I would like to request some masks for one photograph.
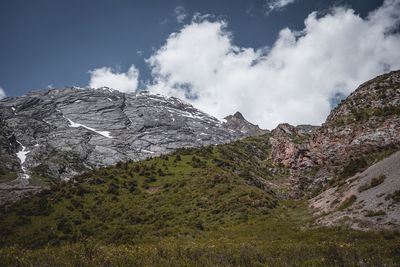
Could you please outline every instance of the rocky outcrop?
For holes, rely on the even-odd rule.
[[[324,183],[335,178],[347,163],[361,157],[384,150],[400,147],[400,71],[395,71],[378,77],[363,84],[336,108],[331,113],[328,117],[326,123],[315,132],[310,139],[309,144],[310,149],[309,154],[311,160],[315,166],[319,166],[321,170],[314,179],[314,183]]]
[[[292,170],[312,166],[309,155],[309,140],[312,135],[318,128],[318,126],[304,125],[294,126],[284,123],[285,124],[280,124],[271,132],[271,136],[270,141],[272,148],[271,155],[271,159],[274,164],[281,164],[286,167]]]
[[[7,98],[0,101],[0,161],[1,194],[23,188],[39,187],[63,179],[67,179],[81,172],[95,168],[114,164],[120,161],[137,160],[170,152],[178,148],[224,143],[250,135],[264,133],[258,127],[235,115],[224,123],[196,109],[191,105],[173,97],[168,98],[146,93],[134,94],[126,94],[107,88],[91,89],[65,88],[46,91],[35,91],[21,97]]]
[[[297,194],[308,194],[324,187],[338,176],[349,162],[356,160],[363,156],[400,147],[400,71],[395,71],[378,77],[361,85],[352,94],[330,113],[326,121],[321,127],[299,126],[295,127],[287,124],[282,124],[272,131],[271,142],[272,146],[271,159],[276,164],[282,164],[290,169],[293,179],[297,183],[293,187]]]
[[[255,125],[247,121],[240,112],[236,112],[234,115],[230,115],[224,118],[225,120],[224,126],[228,128],[233,129],[239,130],[242,134],[249,136],[261,135],[262,134],[269,133],[269,131],[267,130],[260,129],[258,125]]]
[[[298,172],[293,188],[301,189],[303,195],[316,196],[310,201],[310,206],[320,217],[316,222],[326,225],[332,225],[344,223],[354,228],[400,228],[399,203],[390,202],[390,195],[400,190],[398,171],[399,167],[398,163],[399,153],[385,159],[388,155],[400,149],[400,71],[395,71],[390,73],[382,75],[363,84],[336,108],[330,114],[325,124],[312,135],[308,143],[309,150],[308,155],[312,164],[310,168],[305,168]],[[378,179],[382,175],[387,177],[382,184],[371,189],[359,192],[359,188],[362,184],[375,183],[370,181]],[[383,161],[367,169],[370,166],[383,159]]]

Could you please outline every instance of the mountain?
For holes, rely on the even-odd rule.
[[[27,155],[26,163],[37,160],[33,153],[36,143],[29,142],[30,135],[44,143],[65,138],[62,148],[73,151],[92,144],[107,145],[115,152],[116,162],[94,164],[102,157],[64,157],[62,161],[52,160],[67,166],[77,164],[72,159],[94,163],[67,181],[61,174],[49,182],[49,186],[40,188],[39,192],[0,207],[0,261],[10,265],[80,265],[175,266],[184,264],[191,266],[396,266],[400,260],[399,166],[400,154],[400,70],[377,77],[363,84],[337,106],[321,126],[281,124],[271,131],[264,131],[246,121],[239,112],[226,118],[223,123],[173,98],[169,99],[146,94],[126,95],[106,89],[95,90],[67,89],[36,93],[40,95],[64,94],[67,99],[78,94],[99,95],[80,109],[65,98],[49,97],[53,104],[46,121],[56,124],[51,133],[28,129],[22,122],[28,121],[43,110],[39,108],[23,117],[24,112],[9,104],[18,99],[6,99],[1,103],[8,113],[4,113],[2,142],[11,152],[5,153],[2,160],[7,163]],[[149,132],[145,139],[153,138],[153,144],[146,143],[144,149],[162,154],[144,158],[118,158],[120,146],[118,144],[138,132]],[[99,109],[98,101],[113,105],[117,100],[103,94],[114,94],[131,100],[122,108]],[[137,110],[126,117],[135,117],[136,124],[126,124],[127,131],[122,129],[118,114],[126,110]],[[19,175],[30,175],[34,181],[32,164],[17,164],[18,169],[27,168]],[[175,117],[178,112],[164,111],[172,103],[181,103],[181,118]],[[186,148],[172,147],[156,150],[156,141],[164,148],[167,139]],[[171,114],[180,125],[191,129],[183,134],[170,118]],[[205,129],[213,132],[210,140],[199,139]],[[152,119],[144,120],[139,109],[147,110]],[[134,127],[150,121],[156,123],[155,127]],[[172,138],[179,133],[184,142]],[[42,161],[42,165],[51,166],[48,162]],[[33,104],[36,108],[46,105]],[[19,193],[14,187],[10,192]],[[170,132],[164,139],[160,137]]]
[[[296,127],[285,124],[280,125],[272,131],[272,161],[276,164],[281,164],[290,170],[291,190],[290,195],[297,197],[302,196],[317,197],[309,203],[311,208],[317,207],[316,213],[321,217],[318,221],[327,225],[344,223],[337,218],[346,217],[346,224],[355,228],[398,228],[400,224],[400,216],[397,205],[393,203],[390,195],[396,195],[399,189],[398,178],[396,174],[398,167],[396,163],[387,170],[392,170],[393,174],[385,172],[384,168],[378,167],[387,165],[379,162],[400,149],[400,71],[395,71],[377,77],[361,85],[347,98],[332,111],[324,124],[320,127],[311,128],[305,132]],[[378,189],[380,197],[376,199],[371,197],[365,200],[366,191],[357,199],[358,193],[356,187],[359,183],[370,183],[370,180],[385,175],[389,177],[386,181],[375,185],[373,191]],[[381,173],[372,178],[363,171],[375,163],[371,168],[381,169]],[[343,208],[350,196],[354,205]],[[381,215],[369,216],[372,211],[379,211]],[[355,191],[353,195],[348,192],[349,188]],[[376,202],[373,206],[371,202]],[[338,213],[340,207],[340,217]]]
[[[196,147],[204,145],[225,143],[247,136],[265,133],[260,129],[239,116],[227,117],[225,123],[198,110],[189,104],[173,97],[168,98],[143,92],[138,94],[125,94],[109,88],[89,89],[81,89],[76,87],[32,92],[25,96],[0,100],[0,178],[2,183],[0,187],[0,202],[18,198],[29,192],[37,192],[49,184],[68,179],[85,171],[100,167],[113,165],[120,161],[139,160],[167,153],[181,147]]]

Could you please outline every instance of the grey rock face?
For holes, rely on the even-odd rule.
[[[0,189],[11,191],[15,188],[36,186],[41,187],[44,181],[51,180],[67,179],[86,170],[102,166],[112,165],[119,161],[136,160],[167,153],[178,148],[224,143],[257,133],[263,133],[260,129],[241,118],[239,126],[228,121],[224,123],[202,112],[174,97],[167,98],[146,93],[138,94],[126,94],[107,88],[92,89],[67,88],[45,91],[36,91],[21,97],[0,100],[0,183]],[[10,178],[19,177],[15,180]]]
[[[247,121],[240,112],[236,112],[234,115],[230,115],[224,118],[226,121],[224,125],[229,128],[241,131],[242,134],[251,136],[264,134],[269,132],[268,130],[264,130],[260,129],[258,125],[255,125]]]

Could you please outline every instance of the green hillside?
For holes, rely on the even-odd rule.
[[[66,183],[52,185],[51,189],[3,208],[0,215],[0,232],[1,236],[0,265],[95,266],[237,266],[261,266],[268,265],[289,266],[302,264],[306,266],[353,265],[359,264],[395,266],[400,260],[400,235],[394,232],[368,233],[339,228],[311,228],[312,219],[307,209],[306,202],[301,200],[285,200],[287,170],[280,166],[273,166],[268,158],[270,152],[269,135],[248,138],[229,144],[192,149],[181,149],[172,154],[137,162],[127,162],[83,174]]]
[[[269,151],[268,136],[247,139],[237,143],[220,146],[212,146],[196,149],[182,149],[172,154],[139,162],[120,163],[114,166],[83,174],[67,183],[54,185],[49,190],[31,198],[26,198],[2,211],[1,222],[2,244],[19,244],[35,247],[49,243],[56,244],[65,241],[74,241],[84,238],[91,237],[109,242],[131,243],[162,238],[168,236],[183,236],[194,235],[204,231],[209,231],[224,225],[231,225],[248,221],[248,219],[268,216],[278,204],[278,199],[274,192],[265,185],[265,180],[259,177],[273,177],[268,170],[270,166],[268,159]]]

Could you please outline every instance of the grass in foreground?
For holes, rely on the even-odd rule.
[[[321,228],[311,229],[301,227],[310,219],[304,203],[290,201],[282,203],[270,216],[263,219],[249,220],[248,222],[221,228],[211,231],[204,231],[201,235],[180,237],[166,237],[156,242],[147,242],[135,245],[117,244],[108,244],[91,239],[74,243],[68,243],[57,246],[47,246],[32,250],[13,246],[0,249],[0,266],[397,266],[400,261],[400,234],[392,232],[362,232],[341,228]]]

